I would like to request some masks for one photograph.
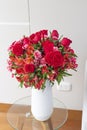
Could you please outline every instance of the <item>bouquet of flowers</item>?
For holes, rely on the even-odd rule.
[[[77,66],[76,59],[77,57],[74,51],[70,46],[70,45],[72,42],[71,40],[65,37],[61,36],[59,36],[59,34],[57,30],[52,30],[51,32],[47,30],[41,30],[39,31],[34,33],[27,37],[24,36],[24,37],[17,41],[14,41],[10,46],[8,50],[9,54],[8,65],[8,69],[12,72],[12,76],[16,78],[20,83],[20,86],[23,87],[23,86],[28,87],[34,87],[37,89],[44,89],[45,87],[45,81],[48,80],[53,84],[55,79],[58,83],[59,84],[64,77],[64,76],[68,76],[72,75],[67,72],[69,69],[76,70]]]

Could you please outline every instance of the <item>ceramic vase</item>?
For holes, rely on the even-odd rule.
[[[35,119],[39,120],[40,121],[44,121],[48,120],[51,116],[53,111],[53,104],[52,89],[52,84],[47,80],[45,84],[45,86],[46,86],[44,90],[40,89],[40,90],[33,88],[32,89],[31,104],[31,111]]]

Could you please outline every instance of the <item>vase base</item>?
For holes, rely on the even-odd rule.
[[[48,120],[51,116],[53,112],[53,109],[52,111],[49,115],[45,115],[44,117],[44,115],[40,116],[32,114],[35,119],[39,121],[44,121]]]
[[[52,116],[48,116],[50,117],[42,118],[34,117],[36,120],[41,121],[46,121]]]

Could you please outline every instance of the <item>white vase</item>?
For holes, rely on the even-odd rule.
[[[39,120],[40,121],[44,121],[50,118],[53,111],[53,106],[52,91],[52,84],[49,84],[51,83],[47,80],[45,84],[46,86],[47,87],[43,90],[40,90],[33,88],[32,89],[31,104],[31,111],[35,119]]]

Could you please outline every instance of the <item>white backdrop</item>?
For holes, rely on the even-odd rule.
[[[72,86],[72,91],[66,92],[61,92],[57,90],[57,86],[55,83],[55,87],[53,89],[53,94],[59,99],[64,102],[69,109],[76,109],[81,110],[82,108],[83,97],[84,79],[84,71],[85,61],[87,58],[87,51],[86,47],[87,41],[87,14],[86,16],[87,8],[87,1],[85,0],[74,0],[76,1],[70,0],[30,0],[30,18],[31,24],[30,22],[31,27],[31,31],[32,33],[35,31],[42,29],[48,29],[50,30],[55,29],[59,30],[59,33],[64,35],[64,36],[68,37],[73,40],[72,46],[78,56],[78,62],[79,66],[77,72],[72,72],[74,76],[65,79],[65,81],[71,82]],[[27,96],[31,93],[31,89],[19,88],[18,85],[19,85],[17,81],[11,77],[11,73],[7,71],[7,62],[8,54],[7,50],[9,45],[15,40],[21,39],[20,38],[24,35],[29,35],[28,17],[28,9],[27,0],[0,0],[0,102],[3,103],[12,103],[16,100],[21,97]]]

